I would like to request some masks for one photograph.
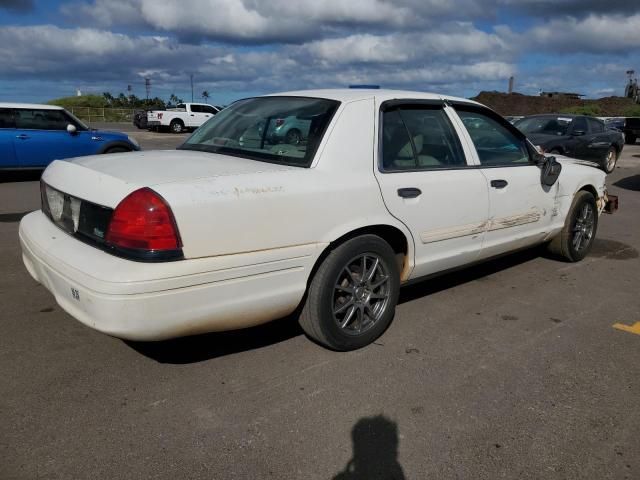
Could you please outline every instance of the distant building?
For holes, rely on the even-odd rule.
[[[544,92],[540,92],[540,96],[555,99],[568,99],[579,100],[586,95],[576,93],[566,92],[546,92],[542,91]]]

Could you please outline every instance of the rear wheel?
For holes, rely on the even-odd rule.
[[[326,347],[340,351],[347,351],[363,347],[371,343],[383,333],[390,323],[394,314],[399,292],[399,271],[394,252],[387,242],[375,235],[364,235],[347,241],[329,253],[319,267],[310,284],[300,318],[300,324],[307,335]]]
[[[170,124],[170,130],[174,133],[178,134],[183,132],[184,130],[184,125],[182,121],[178,120],[173,120]]]
[[[596,233],[598,224],[598,213],[595,197],[590,193],[585,191],[581,191],[576,194],[574,199],[563,229],[549,244],[549,250],[556,255],[560,256],[571,262],[576,262],[582,260],[591,250]]]
[[[604,160],[603,167],[606,173],[612,173],[615,169],[616,164],[618,159],[618,153],[615,147],[610,147],[606,155]]]

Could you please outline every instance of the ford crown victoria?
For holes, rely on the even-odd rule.
[[[608,206],[604,172],[567,158],[543,157],[519,130],[491,110],[471,101],[433,94],[378,90],[323,90],[286,93],[238,101],[215,116],[174,151],[135,152],[106,159],[99,156],[53,162],[44,172],[41,184],[42,209],[23,217],[19,228],[24,262],[31,275],[46,287],[69,314],[90,327],[118,337],[144,341],[252,326],[297,312],[302,328],[312,339],[334,350],[350,350],[369,344],[382,334],[393,318],[401,284],[538,244],[548,244],[550,249],[570,262],[582,260],[592,247],[600,213]],[[266,135],[275,120],[295,117],[304,132],[291,143]]]

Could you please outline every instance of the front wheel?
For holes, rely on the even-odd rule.
[[[593,195],[586,191],[581,191],[576,194],[574,199],[563,229],[549,244],[549,250],[554,254],[562,257],[571,262],[577,262],[585,258],[591,249],[596,235],[598,223],[598,214],[596,201]]]
[[[603,166],[604,170],[607,174],[612,173],[615,169],[618,158],[618,153],[615,147],[610,147],[605,157]]]
[[[348,351],[363,347],[371,343],[385,331],[393,317],[399,293],[399,269],[394,252],[387,242],[375,235],[364,235],[347,241],[329,253],[319,267],[310,284],[300,318],[300,324],[307,335],[328,348],[339,351]]]

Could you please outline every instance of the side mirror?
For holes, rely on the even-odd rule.
[[[583,130],[575,130],[572,132],[572,136],[583,136],[587,133]]]
[[[557,161],[555,157],[551,156],[546,158],[546,160],[542,166],[541,171],[541,181],[542,185],[550,187],[555,184],[560,174],[562,169],[562,165]]]
[[[72,135],[77,133],[77,129],[75,125],[71,124],[68,124],[66,128],[67,132]]]

